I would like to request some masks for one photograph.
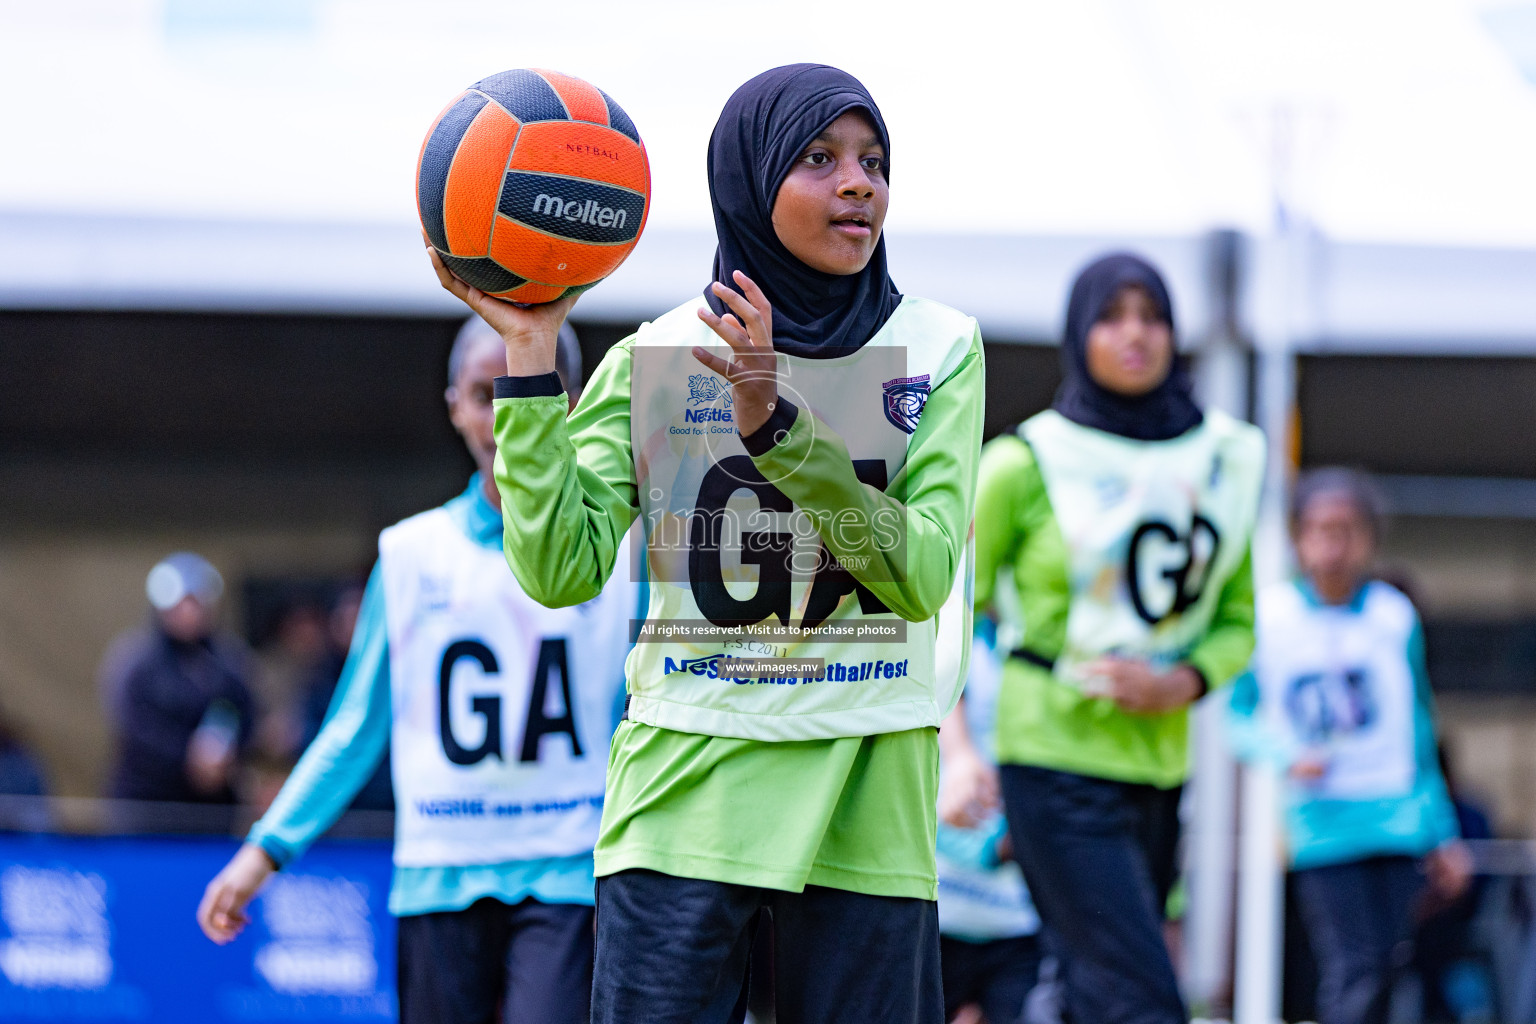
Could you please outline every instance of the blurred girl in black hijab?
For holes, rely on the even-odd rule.
[[[1197,408],[1175,348],[1173,302],[1156,268],[1136,255],[1116,252],[1088,264],[1071,288],[1062,347],[1064,381],[1051,408],[989,443],[982,454],[976,518],[978,608],[992,607],[1010,641],[996,713],[997,774],[972,755],[960,715],[951,715],[944,730],[947,778],[942,811],[947,821],[1002,796],[1014,850],[1045,926],[1064,954],[1067,1014],[1075,1021],[1180,1024],[1188,1020],[1162,933],[1164,909],[1177,873],[1178,802],[1189,768],[1188,707],[1244,669],[1253,647],[1253,588],[1249,548],[1263,472],[1264,440],[1255,427]],[[1002,569],[1011,572],[1011,594],[998,585]]]
[[[1161,276],[1148,262],[1130,253],[1114,253],[1096,260],[1079,274],[1070,294],[1061,352],[1063,381],[1052,406],[1065,417],[1082,425],[1135,440],[1160,441],[1176,437],[1201,423],[1202,414],[1191,398],[1191,384],[1186,367],[1173,348],[1172,338],[1176,335],[1171,299]],[[1135,314],[1148,319],[1149,336],[1136,357],[1146,361],[1145,377],[1136,377],[1134,367],[1122,370],[1115,363],[1124,358],[1101,350],[1096,372],[1090,365],[1089,337],[1096,325],[1120,313],[1114,304],[1129,301],[1138,290],[1144,305]],[[1166,330],[1166,342],[1156,328]]]

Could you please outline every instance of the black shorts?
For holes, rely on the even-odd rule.
[[[876,896],[817,886],[795,893],[631,870],[598,879],[598,929],[592,1024],[740,1024],[746,1011],[748,966],[761,921],[771,917],[772,939],[757,950],[771,955],[771,969],[752,963],[753,982],[770,976],[777,1021],[789,1024],[941,1024],[943,1016],[936,903],[919,899]]]
[[[970,1004],[979,1005],[988,1024],[1016,1024],[1022,1018],[1026,1001],[1038,978],[1042,956],[1038,937],[1029,935],[978,942],[972,942],[946,936],[941,937],[942,973],[946,1019],[952,1018],[961,1007]]]
[[[1002,765],[999,776],[1016,857],[1052,945],[1063,964],[1067,1017],[1082,1022],[1135,1022],[1139,1024],[1184,1024],[1189,1020],[1162,930],[1167,897],[1177,875],[1179,787],[1164,789],[1030,766]]]
[[[1391,1013],[1393,986],[1402,969],[1400,953],[1413,934],[1413,908],[1425,883],[1414,858],[1397,854],[1294,871],[1290,878],[1318,969],[1316,1020],[1328,1024],[1386,1024]]]
[[[401,1024],[585,1024],[589,1020],[594,942],[592,906],[545,904],[529,898],[513,906],[487,897],[462,910],[403,916],[398,921],[398,984]]]

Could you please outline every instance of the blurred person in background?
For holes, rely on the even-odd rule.
[[[390,911],[399,917],[398,1003],[403,1024],[489,1024],[493,1021],[586,1024],[590,1006],[594,944],[594,861],[609,741],[621,715],[630,619],[638,613],[639,592],[620,567],[599,597],[574,608],[546,609],[524,594],[504,560],[501,500],[494,482],[493,381],[506,372],[506,347],[497,333],[476,316],[461,329],[449,357],[448,412],[478,468],[463,492],[445,504],[392,526],[380,535],[378,561],[363,593],[348,654],[323,724],[274,802],[229,863],[208,885],[196,917],[205,934],[220,945],[234,939],[248,922],[246,907],[270,876],[301,855],[343,813],[388,753],[398,802]],[[558,368],[572,406],[580,386],[580,358],[574,331],[562,328]]]
[[[1490,964],[1474,939],[1473,924],[1481,909],[1489,878],[1475,876],[1462,892],[1429,890],[1418,908],[1418,917],[1414,933],[1411,969],[1420,979],[1421,1019],[1430,1024],[1453,1024],[1494,1019],[1495,996]],[[1495,838],[1488,811],[1458,784],[1448,748],[1442,743],[1439,750],[1440,768],[1455,811],[1462,840],[1475,841]]]
[[[0,796],[46,796],[45,775],[40,761],[24,741],[8,716],[0,710]]]
[[[342,589],[333,602],[327,617],[326,647],[310,667],[300,685],[299,732],[296,752],[301,754],[315,740],[324,724],[344,669],[351,639],[355,631],[364,591],[363,586],[351,585]],[[381,811],[394,810],[394,798],[390,772],[389,750],[387,744],[378,767],[351,802],[350,809]]]
[[[102,677],[104,696],[118,735],[118,756],[110,793],[118,799],[188,803],[231,804],[237,799],[233,787],[241,753],[252,733],[253,707],[248,684],[250,665],[248,653],[239,641],[216,632],[217,615],[223,588],[222,576],[204,558],[189,552],[177,552],[155,565],[146,579],[146,592],[152,611],[150,628],[132,642],[114,644]]]
[[[1006,824],[994,793],[961,792],[946,784],[954,776],[966,777],[966,759],[979,758],[988,766],[994,765],[992,740],[995,709],[1002,668],[996,649],[996,628],[991,620],[978,616],[964,695],[951,716],[965,716],[964,731],[947,727],[940,732],[940,782],[937,839],[938,905],[945,1012],[950,1021],[978,1020],[991,1024],[1014,1024],[1021,1019],[1028,998],[1037,981],[1042,957],[1039,936],[1040,922],[1019,867],[1012,859]],[[955,740],[974,737],[975,745]]]
[[[262,712],[254,741],[263,761],[280,769],[290,767],[305,746],[304,727],[306,688],[317,666],[324,664],[333,653],[329,629],[328,594],[312,581],[289,581],[280,602],[268,612],[267,620],[252,641],[256,649],[257,672],[253,687]]]
[[[49,830],[54,825],[48,802],[38,799],[47,795],[46,776],[41,761],[26,742],[10,718],[0,708],[0,828],[34,832]]]
[[[304,736],[305,690],[311,673],[331,659],[326,595],[314,580],[287,580],[248,585],[245,606],[250,640],[255,650],[252,689],[259,716],[244,760],[239,788],[249,814],[260,815],[270,806],[311,736]]]
[[[1100,257],[1080,272],[1070,293],[1062,349],[1064,380],[1051,408],[985,445],[980,463],[976,519],[976,607],[993,608],[1021,641],[1006,660],[996,714],[997,775],[979,758],[957,763],[955,785],[984,804],[999,783],[1015,852],[1047,933],[1063,964],[1065,1013],[1078,1024],[1184,1024],[1188,1019],[1162,926],[1176,876],[1180,794],[1190,771],[1188,707],[1244,669],[1253,647],[1253,596],[1250,541],[1263,474],[1265,441],[1254,427],[1197,407],[1175,346],[1174,315],[1166,284],[1153,266],[1133,254]],[[1004,601],[997,580],[1001,568],[1012,569],[1010,601]],[[965,717],[951,716],[945,731],[958,745]]]
[[[1458,898],[1467,886],[1472,867],[1438,761],[1433,699],[1426,670],[1422,627],[1414,607],[1400,591],[1370,575],[1383,525],[1382,505],[1368,479],[1350,470],[1313,469],[1297,481],[1289,520],[1300,575],[1265,589],[1258,602],[1257,645],[1251,669],[1232,690],[1230,719],[1235,749],[1245,759],[1268,759],[1285,771],[1287,834],[1294,890],[1319,973],[1317,1009],[1319,1024],[1387,1024],[1393,981],[1405,965],[1417,907],[1426,892],[1441,900]]]
[[[300,706],[298,748],[301,753],[314,740],[323,724],[338,682],[342,673],[360,612],[364,586],[353,584],[343,587],[335,596],[327,613],[324,647],[307,668],[300,685],[302,697]]]

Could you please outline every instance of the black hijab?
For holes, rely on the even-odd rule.
[[[1120,290],[1128,285],[1144,288],[1172,330],[1174,322],[1171,300],[1163,279],[1150,263],[1131,253],[1114,253],[1099,258],[1082,270],[1074,283],[1069,300],[1061,356],[1064,378],[1052,405],[1062,415],[1079,424],[1137,440],[1160,441],[1177,437],[1200,423],[1203,416],[1191,397],[1191,384],[1184,362],[1176,353],[1167,376],[1156,388],[1144,395],[1131,398],[1106,389],[1093,380],[1087,366],[1087,340],[1090,329],[1098,322]]]
[[[795,64],[766,71],[741,86],[727,102],[711,137],[708,158],[709,185],[718,239],[713,278],[736,290],[732,274],[739,269],[760,286],[773,307],[774,348],[794,354],[830,356],[858,349],[881,328],[902,299],[888,273],[883,236],[865,268],[856,275],[834,275],[815,270],[792,255],[777,237],[770,217],[779,188],[805,147],[842,114],[858,109],[870,116],[885,149],[887,176],[890,150],[887,130],[875,101],[860,83],[845,72],[823,65]],[[729,309],[707,289],[704,297],[718,316]]]

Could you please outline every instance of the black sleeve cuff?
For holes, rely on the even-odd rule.
[[[552,372],[529,376],[499,376],[494,379],[494,399],[539,397],[552,397],[565,394],[558,373]]]
[[[742,435],[741,440],[749,455],[755,457],[764,455],[785,438],[797,419],[799,409],[794,404],[780,397],[768,419],[755,431],[750,435]]]

